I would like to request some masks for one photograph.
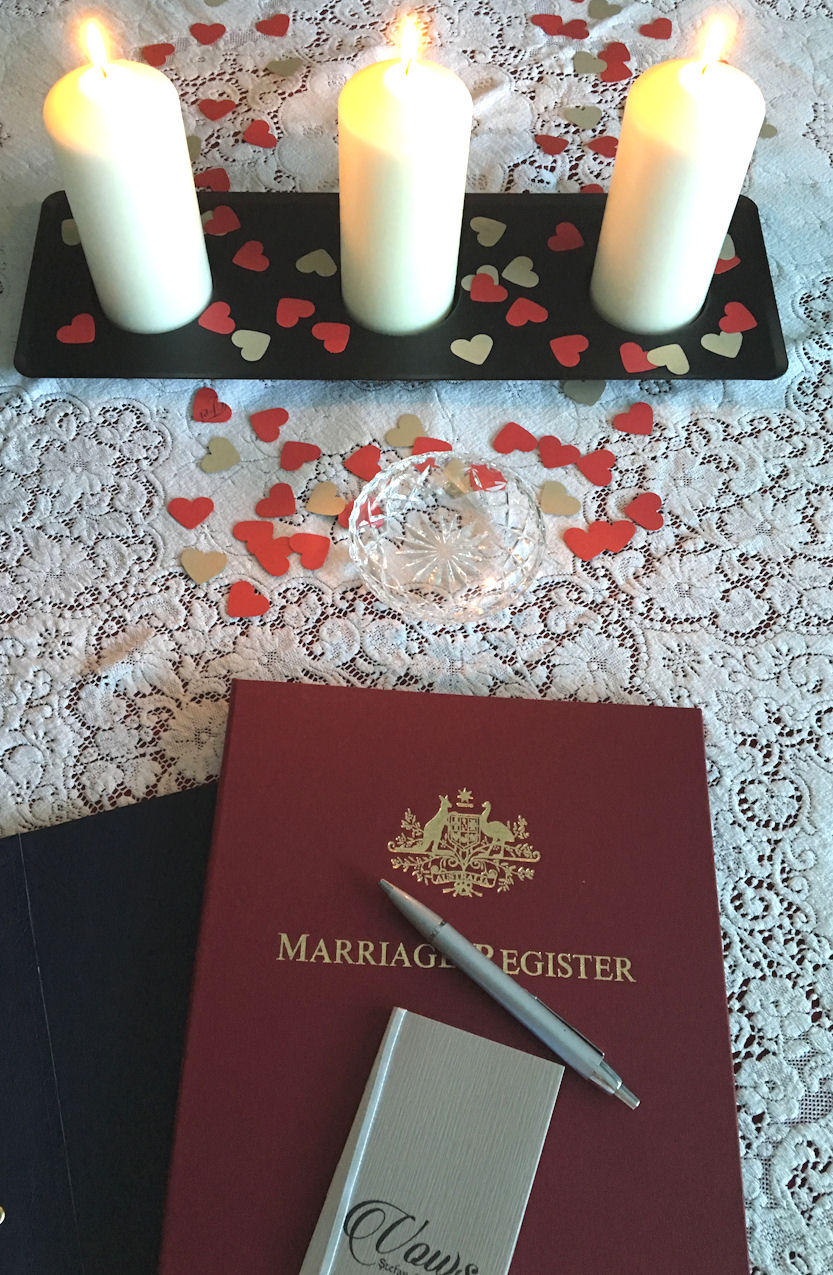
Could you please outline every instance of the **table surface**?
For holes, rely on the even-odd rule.
[[[83,5],[63,0],[10,0],[0,11],[0,160],[0,834],[27,830],[201,783],[218,775],[230,679],[262,677],[427,691],[700,706],[704,714],[752,1270],[819,1275],[833,1269],[833,882],[831,764],[833,752],[833,503],[830,234],[833,149],[828,7],[823,0],[735,0],[741,28],[733,59],[761,85],[769,112],[744,188],[760,212],[790,361],[778,381],[614,382],[589,390],[564,381],[534,382],[104,381],[24,379],[11,363],[41,200],[60,185],[39,113],[50,84],[79,61],[74,40]],[[508,610],[475,627],[438,629],[404,622],[365,592],[349,560],[343,527],[305,506],[314,488],[327,480],[348,500],[362,487],[343,461],[365,444],[379,445],[383,467],[407,452],[387,436],[404,414],[418,416],[427,434],[497,460],[493,442],[508,421],[589,452],[605,448],[616,456],[607,485],[592,482],[575,466],[545,470],[538,451],[514,451],[504,462],[535,488],[558,480],[580,506],[572,515],[547,514],[547,552],[537,584]],[[476,103],[468,188],[479,192],[564,192],[607,187],[613,160],[592,143],[617,136],[631,74],[699,47],[707,5],[560,0],[538,7],[515,0],[447,0],[432,7],[433,56],[462,75]],[[223,170],[233,191],[337,189],[336,95],[351,72],[383,56],[393,7],[297,0],[284,23],[255,26],[279,12],[272,0],[148,0],[109,0],[105,15],[118,53],[138,59],[144,46],[170,44],[164,68],[179,90],[197,174]],[[292,486],[297,512],[277,525],[330,537],[325,565],[270,577],[231,533],[279,481]],[[564,529],[622,517],[632,498],[648,491],[662,498],[663,527],[637,530],[625,548],[583,561],[564,542]],[[179,563],[186,546],[227,555],[225,570],[197,585]],[[230,585],[247,581],[269,599],[262,617],[228,615]],[[214,510],[191,531],[171,517],[169,500],[211,499]],[[194,418],[195,392],[206,385],[232,410],[221,424]],[[240,459],[222,472],[201,469],[210,438],[227,437]],[[650,434],[624,432],[612,422],[639,400],[653,408]],[[280,467],[287,441],[316,444],[322,455],[294,470]],[[258,437],[250,416],[277,407],[287,415],[277,440]],[[598,54],[617,41],[622,79],[610,78]],[[554,35],[532,19],[543,11],[576,25]],[[215,121],[198,106],[209,98],[235,103]],[[265,121],[273,146],[244,137],[253,121]],[[502,267],[499,246],[483,249],[483,263]]]

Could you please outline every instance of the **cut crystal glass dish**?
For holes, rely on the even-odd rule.
[[[535,497],[523,482],[500,467],[474,457],[446,451],[413,455],[399,461],[376,476],[355,501],[349,521],[350,554],[367,586],[378,598],[411,619],[440,623],[475,621],[516,601],[534,578],[540,564],[545,538],[543,519]]]

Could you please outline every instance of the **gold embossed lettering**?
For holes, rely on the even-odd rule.
[[[320,938],[310,958],[310,964],[319,959],[324,963],[333,963],[328,951],[325,940]]]
[[[431,945],[426,943],[421,943],[415,948],[413,954],[414,963],[420,968],[427,969],[433,968],[436,962],[437,953]],[[422,954],[427,954],[424,960]]]
[[[352,946],[352,941],[343,939],[336,939],[335,963],[345,963],[354,964],[353,959],[350,954]]]
[[[574,954],[575,958],[579,961],[580,965],[578,979],[587,979],[586,967],[586,963],[593,958],[587,954]]]
[[[611,958],[607,956],[601,956],[597,955],[595,958],[595,976],[596,980],[609,981],[613,979],[613,973],[610,968],[610,964]]]
[[[570,961],[571,957],[571,953],[559,953],[557,959],[559,970],[558,977],[562,977],[567,978],[572,976],[573,972]]]
[[[517,975],[518,971],[518,952],[514,949],[501,949],[502,959],[502,964],[504,972],[510,975]]]
[[[631,963],[630,959],[618,956],[614,958],[616,963],[616,981],[626,980],[635,983],[636,979],[630,974]]]
[[[523,973],[532,976],[537,976],[541,975],[543,966],[543,960],[542,953],[537,951],[528,951],[523,953],[520,963]]]
[[[494,955],[494,947],[488,944],[477,943],[473,945],[484,955],[491,960]]]
[[[358,964],[362,964],[377,965],[373,955],[374,943],[368,940],[358,940]]]
[[[396,951],[391,959],[390,963],[391,967],[400,964],[406,967],[410,968],[411,962],[408,957],[404,943],[399,942]]]
[[[301,935],[293,947],[288,937],[285,932],[281,932],[280,937],[280,945],[277,960],[285,960],[307,962],[306,948],[309,935],[305,933]]]

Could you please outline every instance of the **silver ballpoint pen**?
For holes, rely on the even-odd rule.
[[[434,947],[526,1027],[564,1062],[607,1093],[615,1095],[632,1110],[639,1106],[639,1100],[623,1083],[620,1077],[606,1061],[603,1052],[543,1002],[515,981],[437,914],[404,891],[385,880],[380,880],[381,887],[402,914]]]

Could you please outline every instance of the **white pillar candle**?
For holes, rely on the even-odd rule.
[[[472,98],[462,81],[450,70],[416,57],[416,43],[409,49],[403,32],[403,57],[366,67],[349,79],[338,100],[341,267],[342,297],[351,316],[363,326],[389,335],[421,331],[444,318],[454,300],[472,116]]]
[[[196,318],[209,303],[212,284],[178,96],[167,76],[147,65],[121,60],[108,63],[99,30],[91,23],[87,33],[93,64],[70,72],[51,88],[44,105],[44,119],[101,308],[113,322],[130,331],[148,333],[172,330]]]
[[[608,321],[632,332],[649,334],[665,332],[690,322],[702,308],[765,113],[765,102],[757,85],[741,71],[717,60],[725,36],[721,24],[713,24],[701,59],[676,59],[654,66],[636,79],[627,98],[619,143],[589,291],[595,308]]]

